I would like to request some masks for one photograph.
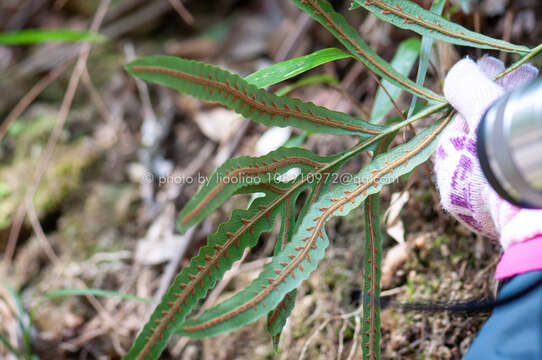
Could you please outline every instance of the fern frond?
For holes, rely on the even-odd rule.
[[[394,69],[383,59],[367,44],[363,41],[357,32],[346,21],[343,16],[334,11],[333,7],[326,1],[322,0],[292,0],[296,5],[325,27],[330,32],[348,49],[353,56],[361,62],[369,69],[381,77],[413,94],[429,100],[440,102],[446,101],[443,97],[426,88],[418,85],[411,80]]]
[[[492,38],[467,29],[460,25],[447,20],[441,16],[425,9],[413,2],[408,0],[354,0],[353,8],[361,6],[375,15],[382,20],[390,23],[400,28],[406,29],[414,31],[423,36],[429,36],[435,39],[458,45],[520,53],[524,53],[529,52],[529,48],[509,43],[505,41]]]
[[[324,227],[325,223],[333,216],[343,216],[362,203],[368,196],[377,192],[387,183],[408,172],[427,159],[434,150],[438,136],[450,120],[450,115],[435,125],[427,129],[407,143],[397,147],[385,154],[378,156],[358,173],[357,179],[347,184],[336,186],[312,204],[303,219],[292,240],[280,254],[276,255],[259,276],[246,288],[222,303],[206,311],[198,318],[186,320],[178,329],[176,333],[194,338],[208,337],[238,328],[254,321],[272,311],[282,300],[287,293],[297,288],[315,269],[329,243]]]
[[[294,126],[301,129],[317,133],[344,134],[358,135],[367,138],[381,133],[384,127],[368,123],[344,113],[333,111],[310,103],[287,97],[280,97],[258,88],[240,77],[225,70],[199,62],[170,56],[149,56],[138,59],[126,66],[126,70],[132,75],[147,81],[164,85],[203,100],[219,103],[252,120],[271,126]]]

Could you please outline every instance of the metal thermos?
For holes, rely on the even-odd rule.
[[[477,141],[478,154],[482,170],[488,181],[500,196],[511,203],[524,208],[542,208],[542,78],[511,92],[498,99],[487,111],[481,120],[478,128]]]

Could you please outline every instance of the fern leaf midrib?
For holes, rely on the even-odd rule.
[[[291,214],[291,198],[290,196],[286,198],[285,203],[285,212],[284,225],[283,238],[278,240],[280,240],[282,244],[281,246],[283,250],[287,242],[289,231],[289,229],[291,225],[291,218],[290,220]]]
[[[508,46],[488,40],[483,40],[470,37],[463,32],[458,32],[445,28],[439,23],[434,24],[431,22],[427,21],[420,16],[413,15],[403,10],[399,3],[394,6],[381,0],[365,0],[365,5],[368,6],[374,5],[383,10],[383,14],[391,13],[405,20],[405,23],[415,23],[426,28],[430,29],[430,31],[436,31],[446,35],[462,39],[463,40],[477,43],[483,45],[489,45],[501,49],[511,51],[518,51],[518,48],[513,46]]]
[[[275,103],[268,105],[265,101],[259,102],[255,99],[255,94],[249,96],[246,88],[242,91],[237,88],[238,84],[231,87],[228,79],[225,84],[213,80],[211,73],[208,79],[180,71],[156,66],[138,65],[131,68],[134,73],[142,72],[159,73],[183,79],[208,87],[218,89],[218,91],[223,91],[238,99],[252,109],[256,109],[263,113],[270,114],[273,118],[274,116],[293,117],[303,119],[312,122],[351,131],[375,135],[381,133],[381,130],[369,128],[359,125],[346,123],[326,117],[315,115],[310,110],[303,112],[299,107],[296,109],[290,109],[286,104],[286,109],[279,108]]]
[[[441,132],[451,119],[449,115],[446,120],[441,121],[439,125],[419,143],[412,149],[410,149],[401,156],[391,162],[386,162],[386,165],[380,170],[375,170],[367,182],[360,183],[358,187],[352,191],[345,191],[345,196],[335,200],[333,204],[327,208],[321,208],[322,214],[312,220],[317,224],[306,229],[312,234],[302,239],[306,244],[295,249],[299,253],[278,272],[276,277],[267,279],[269,284],[259,293],[248,301],[232,310],[215,318],[196,325],[183,327],[183,331],[190,332],[204,330],[219,324],[251,308],[256,306],[261,302],[285,280],[287,276],[291,276],[295,279],[295,270],[298,266],[302,266],[301,262],[305,259],[310,263],[311,261],[309,251],[316,247],[316,239],[323,236],[323,227],[331,215],[337,210],[342,208],[346,203],[350,201],[354,202],[356,198],[360,194],[365,194],[370,185],[377,186],[379,178],[405,162],[422,150]]]
[[[376,257],[376,235],[373,221],[368,221],[369,229],[368,228],[370,247],[374,250],[370,252],[371,260],[370,262],[371,266],[370,270],[371,272],[371,289],[377,289],[378,284],[376,283],[377,279],[377,268],[379,265]],[[377,358],[374,349],[376,341],[375,337],[376,327],[375,320],[376,316],[375,312],[376,306],[375,302],[376,298],[375,294],[369,293],[370,297],[370,303],[369,305],[371,308],[369,316],[370,326],[371,331],[369,331],[369,343],[363,345],[369,347],[370,351],[369,357],[375,359]],[[369,219],[374,218],[373,204],[370,198],[367,202],[367,210]]]
[[[243,176],[260,174],[274,171],[281,167],[294,163],[300,163],[318,168],[323,167],[324,164],[307,158],[299,157],[289,157],[286,155],[281,159],[273,159],[273,164],[264,163],[260,166],[257,164],[251,167],[243,168],[240,167],[231,169],[231,173],[226,171],[226,176],[219,179],[220,181],[215,188],[212,189],[200,202],[195,208],[184,216],[180,221],[183,226],[200,213],[215,196],[228,184],[223,181],[228,178],[229,180]]]
[[[317,199],[323,186],[326,180],[323,176],[318,182],[314,191],[314,192],[311,197],[310,204],[314,203]]]
[[[328,26],[330,26],[339,33],[341,38],[349,42],[349,44],[355,48],[359,55],[365,57],[374,66],[388,76],[411,90],[421,96],[424,97],[441,102],[445,99],[442,98],[433,94],[424,92],[423,89],[408,82],[403,81],[403,79],[396,76],[395,74],[391,73],[368,53],[361,48],[358,43],[347,34],[344,31],[341,26],[337,25],[330,15],[322,9],[317,1],[311,0],[301,0],[302,3],[312,6],[316,14],[322,16],[326,19]]]

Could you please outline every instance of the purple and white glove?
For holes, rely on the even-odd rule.
[[[443,208],[472,230],[490,238],[499,240],[505,252],[497,271],[497,278],[503,278],[527,271],[542,269],[542,211],[521,209],[510,204],[498,196],[488,183],[482,173],[477,155],[476,144],[476,129],[481,118],[489,106],[504,93],[535,79],[539,71],[531,65],[524,65],[496,82],[491,80],[505,70],[504,63],[494,58],[485,56],[476,63],[469,59],[460,60],[450,71],[445,79],[444,92],[446,98],[458,113],[441,137],[435,159],[435,172]],[[514,244],[524,243],[520,248]]]

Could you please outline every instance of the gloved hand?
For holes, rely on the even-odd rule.
[[[442,135],[435,159],[435,168],[437,183],[440,192],[442,206],[460,221],[476,232],[500,241],[505,251],[514,244],[527,241],[539,236],[542,243],[542,211],[521,209],[510,204],[498,196],[485,179],[480,168],[476,147],[476,132],[479,121],[487,109],[493,102],[507,91],[533,80],[539,71],[531,65],[524,65],[495,83],[492,79],[505,70],[504,63],[494,58],[485,56],[476,63],[469,59],[460,60],[448,73],[444,86],[444,94],[458,114]]]

